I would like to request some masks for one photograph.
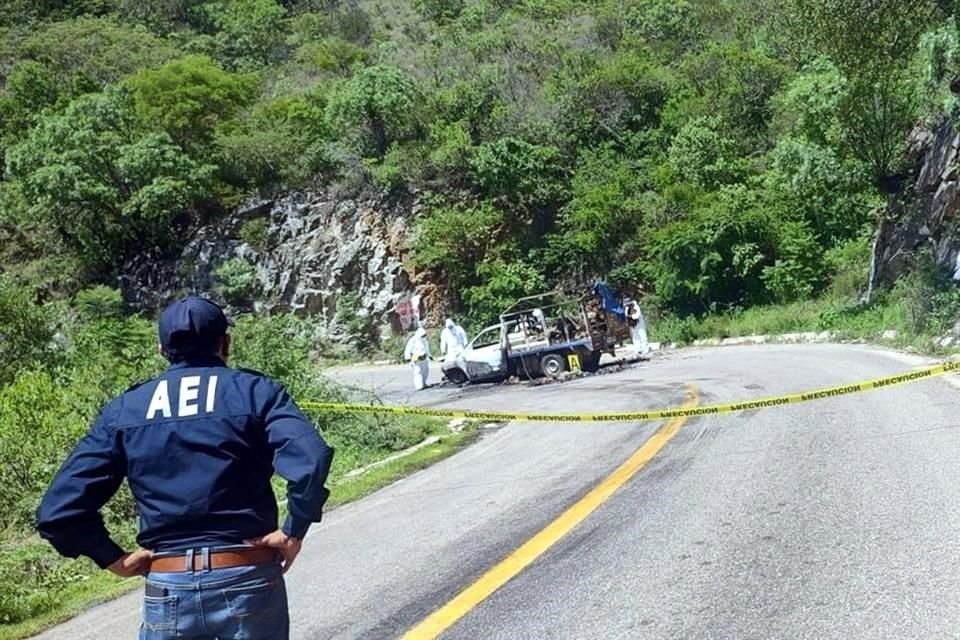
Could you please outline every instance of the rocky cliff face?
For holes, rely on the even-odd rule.
[[[959,277],[958,257],[960,242],[957,232],[960,225],[960,185],[958,179],[958,152],[960,148],[960,133],[950,122],[944,122],[931,129],[917,129],[912,133],[908,150],[913,170],[908,176],[905,189],[891,198],[875,240],[868,296],[879,286],[890,284],[913,265],[918,250],[927,249],[941,268]]]
[[[340,198],[327,190],[296,192],[279,199],[252,201],[216,224],[200,229],[178,258],[164,260],[145,255],[129,266],[121,284],[128,295],[144,306],[156,306],[183,292],[211,292],[219,285],[214,272],[228,260],[239,258],[249,264],[247,276],[252,275],[251,298],[257,311],[288,311],[317,318],[336,334],[337,300],[345,293],[356,294],[358,313],[369,315],[376,322],[391,323],[397,330],[401,329],[397,306],[418,294],[434,309],[438,297],[435,288],[416,275],[409,263],[409,228],[417,207],[413,198],[387,200]],[[250,237],[250,225],[258,229],[256,241]]]

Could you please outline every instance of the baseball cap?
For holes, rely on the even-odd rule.
[[[203,355],[215,353],[221,339],[233,323],[226,316],[221,307],[209,300],[196,296],[188,296],[169,305],[161,314],[158,325],[160,343],[165,353],[172,358],[194,355]]]

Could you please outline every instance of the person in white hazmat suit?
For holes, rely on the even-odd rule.
[[[440,354],[444,361],[452,361],[463,352],[466,347],[468,342],[466,333],[463,328],[456,324],[452,319],[448,318],[445,323],[445,327],[441,334],[440,343]]]
[[[404,355],[404,359],[410,363],[413,373],[413,382],[415,390],[421,390],[427,386],[427,380],[429,373],[429,362],[431,358],[429,343],[427,337],[426,330],[420,327],[408,341],[405,348]]]
[[[642,355],[647,353],[651,350],[649,344],[645,320],[638,303],[634,301],[630,301],[627,305],[626,309],[634,352],[638,355]]]

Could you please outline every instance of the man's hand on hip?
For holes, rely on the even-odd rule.
[[[120,577],[145,576],[149,571],[153,555],[152,551],[140,549],[131,553],[126,554],[112,564],[107,567],[109,571]]]
[[[290,568],[301,549],[302,543],[301,539],[289,537],[281,530],[277,530],[269,534],[258,538],[245,540],[245,543],[255,546],[272,548],[277,550],[283,556],[283,569],[285,573]]]

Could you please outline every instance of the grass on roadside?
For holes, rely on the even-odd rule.
[[[94,568],[95,572],[87,579],[76,583],[58,593],[58,603],[56,607],[37,617],[11,625],[0,624],[0,640],[20,640],[37,634],[45,629],[70,618],[90,607],[113,599],[140,587],[143,582],[138,578],[121,579],[105,571],[100,571]],[[90,562],[87,560],[80,560],[77,562]]]
[[[883,292],[870,304],[859,303],[849,296],[840,296],[829,291],[820,298],[777,305],[758,306],[747,309],[696,317],[683,318],[668,316],[652,321],[650,331],[652,340],[687,344],[699,339],[738,337],[754,335],[776,335],[788,333],[829,331],[838,339],[861,339],[867,341],[879,341],[885,331],[894,330],[897,336],[883,342],[898,347],[911,347],[924,352],[936,353],[944,351],[935,341],[953,328],[960,314],[960,291],[955,284],[937,273],[919,270],[902,278],[892,290]]]
[[[897,338],[883,342],[898,347],[910,347],[926,352],[943,351],[934,341],[952,330],[960,317],[960,289],[949,273],[940,268],[929,255],[919,254],[912,258],[911,268],[900,277],[892,287],[876,290],[869,305],[861,302],[868,280],[870,268],[870,236],[865,236],[827,252],[825,258],[831,277],[817,297],[742,309],[718,310],[699,316],[651,315],[650,332],[652,340],[685,344],[701,339],[830,331],[837,339],[878,341],[886,330],[897,331]]]
[[[763,306],[699,318],[686,318],[666,317],[651,326],[651,338],[657,340],[685,344],[699,339],[737,337],[766,334],[771,335],[815,331],[830,331],[842,337],[857,338],[877,338],[884,330],[893,329],[906,334],[911,333],[903,304],[889,303],[861,307],[841,304],[828,300],[810,300],[781,305]]]

